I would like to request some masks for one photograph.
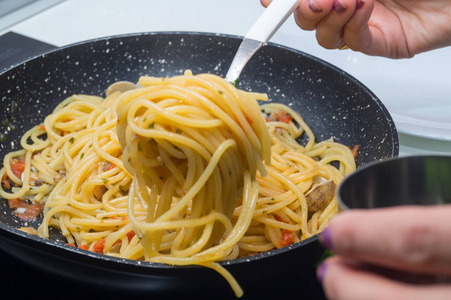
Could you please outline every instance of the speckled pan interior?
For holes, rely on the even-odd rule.
[[[79,93],[102,95],[109,84],[119,80],[137,81],[140,75],[165,76],[179,75],[189,68],[195,74],[207,72],[224,76],[241,41],[239,37],[202,33],[162,32],[120,36],[98,39],[61,48],[30,60],[7,71],[0,75],[0,114],[5,122],[0,123],[0,133],[5,135],[7,141],[0,143],[0,157],[18,147],[20,137],[27,129],[42,122],[58,103],[68,96]],[[380,100],[356,79],[338,68],[307,54],[274,44],[270,44],[263,47],[249,62],[240,78],[239,88],[268,93],[270,101],[285,103],[301,114],[316,135],[318,141],[330,138],[347,145],[361,145],[357,160],[357,166],[398,155],[398,136],[393,120]],[[147,284],[135,288],[154,290],[166,290],[175,285],[182,290],[197,288],[192,274],[203,278],[215,286],[227,287],[226,283],[211,272],[198,267],[176,268],[159,264],[152,264],[111,258],[64,246],[62,242],[46,240],[30,236],[13,228],[18,225],[4,201],[0,202],[0,247],[15,255],[25,255],[39,258],[40,262],[29,260],[34,264],[60,274],[66,263],[72,265],[74,271],[64,272],[66,276],[78,277],[77,268],[84,265],[83,274],[89,267],[109,280],[99,284],[119,284],[117,277],[131,285],[129,278],[134,278],[135,282],[146,280]],[[255,272],[261,272],[276,265],[292,264],[293,259],[312,264],[322,253],[317,241],[317,236],[305,241],[288,247],[252,257],[223,263],[234,275],[244,282]],[[46,264],[47,259],[52,261],[52,267]],[[152,284],[147,283],[150,276],[154,280]]]

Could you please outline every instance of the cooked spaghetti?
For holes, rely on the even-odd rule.
[[[346,175],[355,170],[355,153],[348,147],[335,142],[331,139],[317,143],[313,133],[299,114],[282,104],[267,103],[259,106],[257,100],[267,100],[267,95],[239,90],[218,76],[207,74],[193,75],[188,71],[183,75],[170,78],[141,77],[136,89],[114,92],[105,98],[85,95],[74,95],[61,102],[43,123],[26,132],[21,141],[22,150],[12,152],[5,156],[0,174],[2,181],[0,196],[9,200],[19,218],[30,220],[39,213],[39,207],[44,206],[42,222],[35,234],[48,238],[50,225],[60,229],[69,244],[88,250],[118,257],[180,265],[197,264],[215,269],[227,279],[239,297],[243,292],[231,275],[217,262],[280,248],[310,237],[321,231],[337,211],[334,188]],[[302,146],[297,140],[306,134],[308,142]]]

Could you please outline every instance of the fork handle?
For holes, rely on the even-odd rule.
[[[300,0],[273,0],[258,19],[247,33],[245,37],[251,39],[259,41],[266,44],[273,35],[293,12],[297,8],[299,4]]]

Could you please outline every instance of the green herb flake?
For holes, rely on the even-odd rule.
[[[155,124],[155,122],[153,122],[149,125],[149,129],[153,129]]]
[[[105,185],[108,184],[109,180],[105,178],[102,178],[102,180]]]
[[[80,155],[80,159],[82,159],[84,157],[84,153],[82,152]]]
[[[122,195],[126,195],[126,193],[123,186],[122,185],[118,185],[120,186],[118,187],[120,192]]]
[[[75,139],[73,138],[75,137],[71,137],[69,140],[69,143],[73,144]]]
[[[12,101],[11,105],[12,103],[12,113],[16,112],[19,106],[17,102],[16,101]]]

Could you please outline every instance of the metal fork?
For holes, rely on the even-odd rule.
[[[239,77],[243,69],[249,60],[255,53],[261,47],[269,41],[269,40],[285,21],[293,12],[299,4],[300,0],[273,0],[269,6],[264,11],[245,36],[232,62],[225,79],[231,83],[236,85]]]

